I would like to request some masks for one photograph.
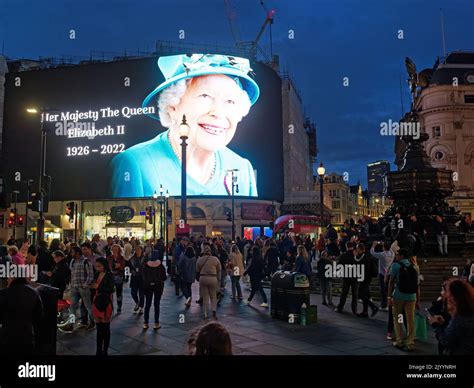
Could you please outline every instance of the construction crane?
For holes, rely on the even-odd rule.
[[[234,7],[233,8],[232,0],[225,0],[225,5],[226,13],[230,26],[233,38],[236,45],[238,45],[241,41],[240,37],[240,33],[236,22],[237,14],[237,13]]]
[[[271,26],[272,26],[275,13],[274,9],[267,11],[267,13],[266,18],[255,40],[252,42],[251,51],[256,57],[256,52],[258,43],[262,36],[268,24],[270,27],[270,37],[271,57],[272,55],[272,33]],[[263,6],[263,1],[261,3]]]
[[[276,11],[274,9],[270,10],[264,4],[263,0],[259,0],[266,13],[266,18],[256,38],[252,41],[247,41],[245,42],[240,40],[240,36],[236,20],[237,14],[231,0],[225,0],[226,12],[229,22],[234,40],[237,47],[245,49],[249,51],[252,58],[255,60],[257,56],[258,44],[267,26],[269,25],[270,31],[270,46],[271,56],[273,55],[272,48],[272,31],[271,27],[273,23],[275,14]]]

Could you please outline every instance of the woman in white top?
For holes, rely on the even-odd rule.
[[[244,272],[244,268],[243,257],[237,245],[233,244],[231,248],[231,252],[229,258],[229,274],[231,278],[232,286],[232,299],[236,299],[236,293],[239,300],[243,299],[241,287],[240,283],[240,279]]]

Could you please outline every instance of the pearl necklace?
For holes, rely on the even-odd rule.
[[[210,176],[206,181],[205,184],[209,183],[213,178],[215,174],[216,169],[217,159],[215,152],[214,151],[213,156],[214,161],[212,170]],[[173,151],[178,160],[181,162],[181,157],[175,148],[173,143],[172,143],[170,135],[170,131],[168,131],[168,135],[167,136],[169,144],[170,144]]]

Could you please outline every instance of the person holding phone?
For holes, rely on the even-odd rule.
[[[447,325],[445,325],[445,320],[442,315],[434,315],[427,318],[435,331],[436,337],[443,347],[445,355],[470,355],[474,354],[474,288],[466,281],[455,279],[451,279],[446,285],[446,291],[447,309],[451,319]]]

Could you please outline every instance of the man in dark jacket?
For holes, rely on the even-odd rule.
[[[0,322],[3,326],[0,330],[0,353],[7,355],[19,355],[23,356],[30,355],[34,352],[35,335],[37,334],[37,329],[43,317],[43,305],[40,296],[37,291],[28,285],[26,279],[22,278],[17,278],[12,280],[8,288],[0,291]]]
[[[59,299],[63,299],[63,295],[68,283],[70,282],[71,271],[65,259],[65,254],[59,250],[52,253],[55,264],[52,271],[46,272],[50,279],[50,284],[51,286],[59,289]]]
[[[159,253],[153,250],[151,260],[145,259],[143,266],[143,279],[145,300],[144,324],[143,328],[148,330],[149,314],[152,302],[154,305],[154,329],[157,330],[162,327],[159,323],[160,309],[160,303],[164,288],[164,283],[167,278],[166,271],[163,266],[161,260],[159,260]]]
[[[44,241],[39,241],[39,247],[37,251],[38,255],[36,262],[38,269],[38,274],[40,274],[39,283],[43,283],[49,280],[43,274],[51,271],[55,263],[51,254],[47,247],[47,243]]]
[[[325,238],[329,240],[337,241],[338,236],[336,231],[332,224],[330,224],[327,226],[327,230],[326,233]]]
[[[268,267],[270,275],[271,276],[278,270],[279,262],[279,252],[275,242],[272,241],[270,244],[270,248],[268,250],[265,255],[265,260],[266,264]]]
[[[413,236],[416,239],[413,251],[414,256],[426,256],[425,249],[425,237],[426,231],[421,221],[417,219],[417,215],[411,215],[408,230],[409,228],[409,234]]]
[[[340,302],[335,310],[337,312],[343,312],[344,307],[347,297],[350,288],[352,297],[351,305],[351,309],[353,314],[357,314],[358,290],[359,285],[358,280],[354,275],[350,277],[343,277],[342,289],[340,298]],[[349,266],[355,266],[356,262],[354,257],[356,253],[354,251],[355,247],[354,243],[350,241],[346,243],[346,252],[341,255],[339,259],[339,264],[343,265],[345,269]],[[355,274],[355,271],[352,271],[352,274]]]
[[[364,270],[364,276],[363,281],[359,283],[359,296],[363,302],[363,309],[362,313],[357,314],[358,317],[368,318],[368,307],[370,306],[372,310],[372,318],[380,310],[370,299],[370,284],[373,277],[377,276],[378,270],[378,263],[375,258],[370,255],[370,253],[366,252],[366,245],[361,243],[357,245],[357,247],[355,260],[358,264],[363,266]]]

